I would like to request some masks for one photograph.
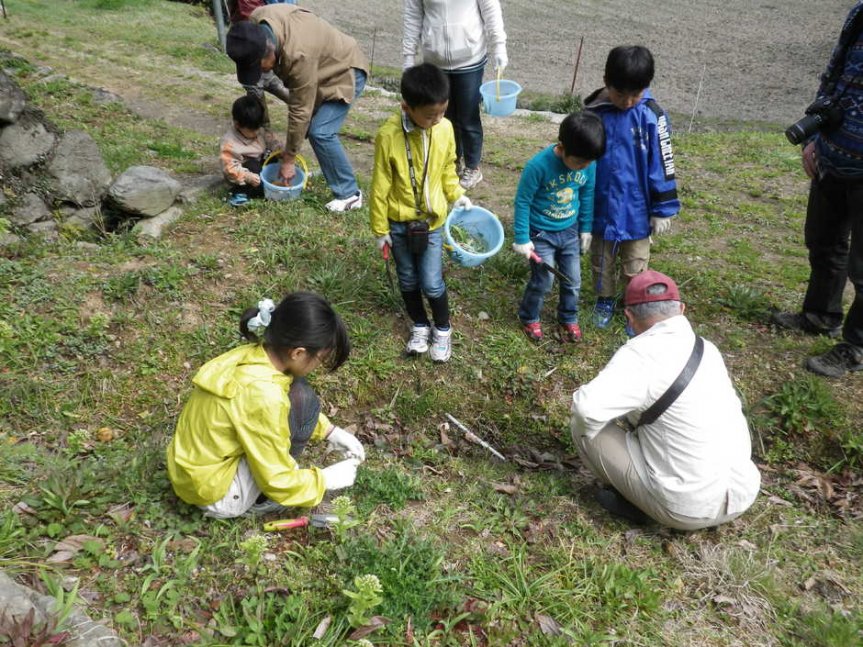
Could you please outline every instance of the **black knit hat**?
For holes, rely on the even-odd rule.
[[[250,21],[241,21],[232,25],[226,36],[226,53],[236,64],[238,81],[243,85],[255,85],[261,77],[261,61],[267,52],[267,40],[265,30],[260,24]]]

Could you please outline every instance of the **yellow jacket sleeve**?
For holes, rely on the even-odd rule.
[[[313,507],[321,501],[325,490],[323,476],[319,468],[300,469],[290,454],[290,433],[288,425],[289,406],[287,396],[277,384],[257,382],[250,385],[232,401],[232,416],[237,437],[243,449],[254,479],[266,496],[277,503],[290,507]],[[313,435],[325,433],[320,418]],[[324,416],[324,425],[329,423]]]
[[[393,171],[390,160],[391,156],[392,138],[384,131],[379,131],[375,139],[374,154],[374,163],[371,187],[370,216],[371,229],[375,236],[379,237],[389,233],[388,210],[389,197],[393,182]]]

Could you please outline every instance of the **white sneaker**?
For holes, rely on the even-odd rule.
[[[424,326],[414,325],[411,330],[411,335],[406,347],[406,353],[409,355],[419,355],[428,352],[429,348],[429,341],[431,330],[431,326]]]
[[[451,356],[451,340],[452,328],[445,331],[434,328],[432,335],[432,342],[429,351],[429,355],[434,362],[447,362]]]
[[[465,167],[461,174],[460,179],[460,185],[467,190],[474,187],[484,179],[481,171],[479,168],[473,169]]]
[[[344,212],[351,210],[360,209],[363,205],[362,193],[359,191],[354,195],[344,199],[335,199],[327,203],[325,207],[328,211],[337,213]]]

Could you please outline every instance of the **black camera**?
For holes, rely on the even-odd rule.
[[[789,142],[795,145],[799,145],[818,131],[829,131],[841,125],[844,117],[844,109],[840,102],[830,97],[824,97],[816,100],[806,109],[804,117],[787,128],[784,134]]]

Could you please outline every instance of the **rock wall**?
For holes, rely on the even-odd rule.
[[[37,235],[56,240],[64,231],[81,230],[105,231],[103,208],[110,208],[112,215],[119,214],[121,221],[134,220],[140,235],[159,237],[165,224],[172,222],[182,213],[174,201],[187,199],[180,183],[163,170],[145,166],[132,166],[113,180],[95,141],[84,131],[61,132],[39,109],[28,102],[25,94],[12,77],[0,70],[0,215],[11,223],[12,234],[0,238],[0,245],[17,241],[20,235]]]

